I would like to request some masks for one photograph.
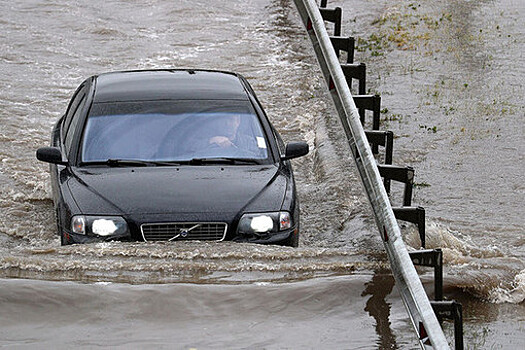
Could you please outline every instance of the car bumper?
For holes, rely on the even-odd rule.
[[[84,235],[65,232],[64,237],[66,244],[74,244],[93,243],[111,241],[119,240],[124,241],[128,241],[132,239],[129,233],[123,235],[101,236],[88,236]]]
[[[237,242],[242,242],[258,244],[280,244],[289,240],[294,234],[298,234],[297,230],[296,228],[284,231],[278,233],[265,236],[237,236],[230,240]],[[92,243],[112,241],[128,241],[133,240],[130,234],[115,236],[88,236],[66,232],[64,234],[64,238],[67,244],[77,244]]]
[[[253,235],[251,236],[237,236],[232,240],[238,242],[243,242],[259,244],[280,244],[288,241],[294,234],[298,234],[298,230],[295,228],[292,229],[273,234],[270,234],[262,237]]]

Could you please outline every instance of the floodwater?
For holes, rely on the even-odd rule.
[[[0,346],[27,348],[71,347],[260,348],[329,348],[396,349],[417,348],[417,341],[397,291],[365,197],[309,43],[292,2],[283,0],[217,1],[53,1],[21,0],[0,3],[0,272]],[[382,94],[382,128],[396,132],[394,163],[416,168],[415,204],[425,207],[427,215],[427,247],[443,247],[445,264],[445,296],[463,303],[465,342],[468,348],[519,348],[525,344],[525,195],[524,85],[525,4],[522,0],[476,1],[343,1],[329,1],[329,5],[343,7],[343,33],[359,38],[356,60],[368,64],[368,89]],[[55,231],[47,165],[35,161],[35,148],[49,144],[50,131],[77,85],[93,74],[117,69],[188,67],[236,70],[249,79],[273,122],[287,141],[306,140],[313,151],[294,163],[302,213],[302,235],[299,249],[248,244],[177,242],[167,244],[113,243],[60,247]],[[414,226],[402,225],[408,247],[417,248],[419,244]],[[432,296],[432,272],[421,268],[421,279]],[[394,187],[392,200],[399,205],[401,187]],[[452,344],[452,325],[444,323],[445,332]]]

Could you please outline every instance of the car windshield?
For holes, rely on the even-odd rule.
[[[82,144],[82,163],[95,163],[106,162],[114,164],[119,161],[170,162],[180,162],[200,160],[226,159],[253,160],[259,163],[266,163],[268,159],[267,141],[258,118],[248,101],[239,101],[167,100],[165,101],[148,101],[95,103],[91,109],[84,132]]]

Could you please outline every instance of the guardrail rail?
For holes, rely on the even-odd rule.
[[[326,8],[328,0],[322,0],[319,8],[314,0],[294,0],[296,7],[305,26],[345,133],[363,185],[371,205],[379,232],[384,244],[396,284],[418,337],[422,349],[450,349],[440,324],[442,319],[453,319],[455,328],[455,349],[463,349],[462,311],[461,304],[451,301],[443,301],[442,284],[442,253],[440,249],[424,249],[408,253],[403,241],[397,220],[412,222],[418,226],[421,247],[425,248],[425,208],[412,206],[412,193],[414,174],[414,168],[392,165],[393,132],[379,130],[381,97],[377,95],[366,95],[366,64],[354,64],[354,38],[341,36],[342,9],[338,7],[331,9]],[[435,284],[434,295],[435,301],[429,301],[414,265],[434,267]],[[388,197],[391,180],[405,183],[403,206],[393,208]],[[365,122],[367,110],[372,112],[372,130],[365,131],[362,126]],[[384,164],[378,165],[374,156],[379,153],[379,146],[385,147]],[[329,37],[324,22],[334,23],[334,35]],[[351,90],[354,79],[358,82],[358,95],[352,95]],[[346,52],[346,61],[341,63],[339,57],[341,52]]]

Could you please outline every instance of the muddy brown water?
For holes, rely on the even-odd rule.
[[[398,294],[352,160],[304,30],[291,1],[98,1],[82,2],[26,0],[0,3],[0,278],[0,346],[24,348],[116,347],[207,348],[417,348],[416,338]],[[396,132],[394,163],[416,167],[415,204],[426,207],[428,246],[444,248],[446,296],[463,302],[467,348],[518,348],[525,344],[525,247],[524,191],[524,85],[525,4],[522,0],[476,1],[341,1],[328,2],[344,9],[343,33],[359,38],[356,59],[367,63],[369,92],[382,94],[382,128]],[[307,140],[312,150],[308,156],[293,162],[302,207],[302,239],[299,249],[227,243],[113,243],[60,247],[54,226],[47,166],[34,160],[35,148],[48,144],[51,129],[77,85],[88,76],[105,71],[168,67],[190,67],[235,70],[248,77],[272,120],[286,140]],[[402,230],[410,250],[419,246],[415,228],[404,224]],[[432,272],[419,270],[426,289],[432,294]],[[452,343],[452,324],[444,323],[445,332]],[[393,202],[401,200],[399,186],[393,190]]]

